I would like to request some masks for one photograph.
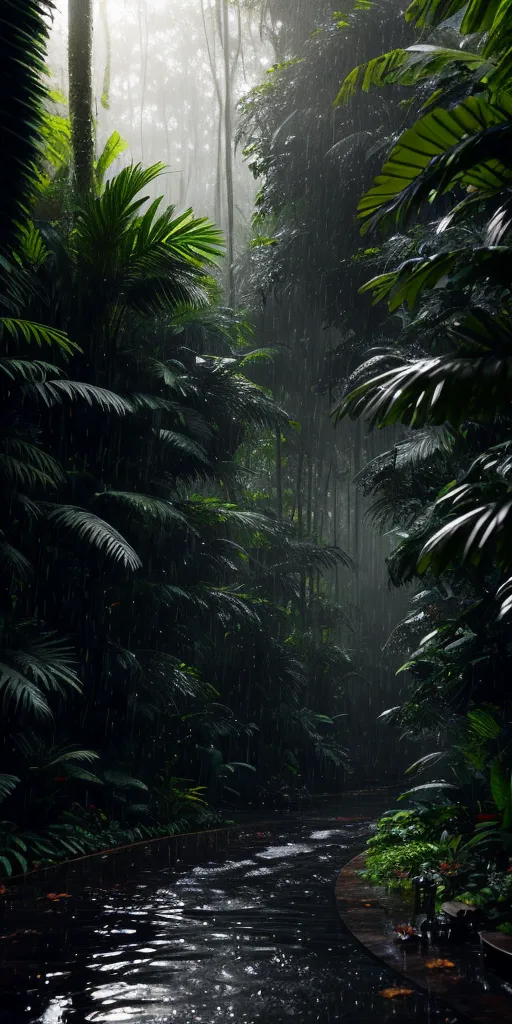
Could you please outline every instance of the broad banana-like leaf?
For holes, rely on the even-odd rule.
[[[434,77],[447,68],[460,65],[472,71],[489,69],[489,64],[481,54],[458,49],[445,48],[426,44],[418,44],[409,48],[393,50],[353,69],[343,83],[335,101],[336,107],[346,102],[360,89],[367,93],[371,88],[394,84],[406,86],[412,86],[422,80]]]
[[[374,185],[359,202],[359,217],[366,222],[363,231],[375,226],[387,216],[400,221],[434,196],[451,189],[456,181],[469,188],[493,192],[512,184],[512,170],[508,156],[512,139],[512,94],[501,94],[496,105],[479,96],[470,96],[450,111],[439,107],[427,114],[403,134],[384,166]]]
[[[374,304],[386,299],[391,312],[406,304],[412,311],[425,291],[442,287],[460,289],[476,283],[484,277],[489,278],[496,283],[507,287],[510,276],[508,269],[512,251],[508,246],[483,246],[457,249],[451,251],[438,253],[426,259],[416,258],[405,261],[398,270],[381,275],[368,282],[360,289],[361,293],[372,291]]]
[[[438,26],[465,9],[465,12],[461,28],[463,34],[469,34],[487,31],[491,29],[501,7],[507,4],[509,0],[467,0],[413,0],[406,12],[406,20],[412,22],[421,27]]]

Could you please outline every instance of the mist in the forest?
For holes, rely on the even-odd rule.
[[[94,10],[94,96],[97,152],[116,129],[128,145],[109,174],[132,162],[165,163],[168,170],[147,192],[161,196],[180,211],[192,207],[197,216],[208,216],[220,226],[228,239],[228,262],[235,264],[231,281],[227,267],[219,274],[227,305],[241,305],[254,325],[257,342],[278,352],[272,371],[265,370],[258,377],[301,429],[288,440],[283,453],[284,489],[290,491],[288,514],[299,516],[299,532],[306,538],[344,549],[354,561],[354,571],[337,570],[327,582],[329,597],[340,609],[337,639],[349,652],[353,662],[347,703],[348,733],[357,722],[357,737],[350,744],[356,770],[374,772],[378,763],[394,771],[394,754],[378,720],[378,714],[395,702],[399,686],[393,675],[401,660],[388,641],[407,604],[407,594],[389,589],[385,558],[393,545],[365,517],[365,499],[355,478],[368,459],[382,451],[382,440],[366,437],[362,425],[345,424],[336,430],[329,417],[333,390],[325,385],[332,353],[336,353],[344,335],[343,323],[327,322],[322,303],[323,279],[317,283],[318,300],[304,313],[302,287],[290,283],[267,292],[254,272],[253,239],[262,232],[252,222],[259,182],[251,172],[245,138],[236,140],[240,117],[240,102],[256,88],[267,88],[270,68],[292,56],[310,37],[314,25],[330,16],[320,3],[313,12],[299,3],[291,18],[279,19],[280,5],[248,2],[229,6],[228,33],[222,19],[222,0],[97,0]],[[61,2],[54,15],[48,57],[52,79],[65,100],[67,84],[66,5]],[[309,85],[326,99],[324,120],[330,123],[335,84],[327,63]],[[274,135],[292,153],[297,144],[297,126],[287,113]],[[262,474],[261,461],[256,460],[260,486],[274,488],[274,467]],[[310,111],[311,138],[298,139],[305,148],[317,146]],[[298,161],[288,169],[291,176],[301,177]],[[331,198],[337,206],[344,201],[342,193]],[[310,255],[306,233],[304,259]]]
[[[219,21],[219,3],[214,0],[96,0],[94,14],[94,68],[97,145],[99,152],[113,130],[118,130],[129,146],[115,168],[132,161],[150,164],[162,161],[169,167],[165,178],[158,181],[166,201],[181,210],[192,206],[197,213],[210,217],[227,230],[224,120],[225,114],[225,65],[222,27]],[[274,57],[259,11],[246,6],[230,10],[230,43],[229,60],[233,108],[242,96],[258,84]],[[247,240],[256,185],[239,150],[234,156],[236,233],[241,247]],[[55,13],[48,57],[51,75],[65,96],[67,76],[67,28],[66,5],[60,2]]]

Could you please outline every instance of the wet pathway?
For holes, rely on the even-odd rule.
[[[20,920],[21,928],[38,933],[13,939],[1,938],[2,1024],[68,1024],[129,1022],[135,1024],[298,1024],[414,1022],[418,1024],[459,1024],[457,1015],[419,992],[388,1001],[380,993],[397,982],[397,977],[366,954],[343,930],[334,903],[334,885],[339,868],[361,849],[372,822],[354,818],[361,810],[340,809],[312,812],[262,833],[248,830],[244,844],[221,854],[217,860],[170,875],[168,870],[140,871],[136,878],[105,890],[94,889],[46,904],[33,920]],[[10,966],[21,980],[15,983]]]

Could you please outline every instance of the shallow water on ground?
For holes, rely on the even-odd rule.
[[[248,827],[244,841],[206,864],[170,873],[169,868],[140,870],[135,878],[104,888],[90,888],[55,902],[42,900],[36,916],[19,920],[25,935],[1,938],[2,1024],[83,1024],[169,1024],[314,1024],[362,1024],[409,1021],[419,1024],[459,1024],[460,1016],[420,992],[388,1001],[380,993],[402,981],[364,952],[342,928],[335,905],[334,886],[339,869],[362,848],[372,822],[357,819],[346,808],[321,810],[257,831]]]

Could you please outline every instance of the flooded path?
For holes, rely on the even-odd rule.
[[[20,921],[21,929],[38,933],[2,940],[2,1024],[79,1024],[83,1022],[145,1024],[310,1024],[413,1021],[417,1024],[456,1023],[462,1019],[419,992],[397,1000],[387,1000],[379,993],[397,982],[397,977],[369,956],[344,931],[335,908],[334,885],[339,868],[361,849],[372,823],[355,817],[365,812],[343,804],[271,826],[265,833],[248,830],[246,840],[209,863],[170,874],[169,869],[140,871],[136,877],[104,890],[92,889],[47,903],[32,921]],[[19,976],[24,967],[27,981],[15,983],[9,972],[9,962]]]

